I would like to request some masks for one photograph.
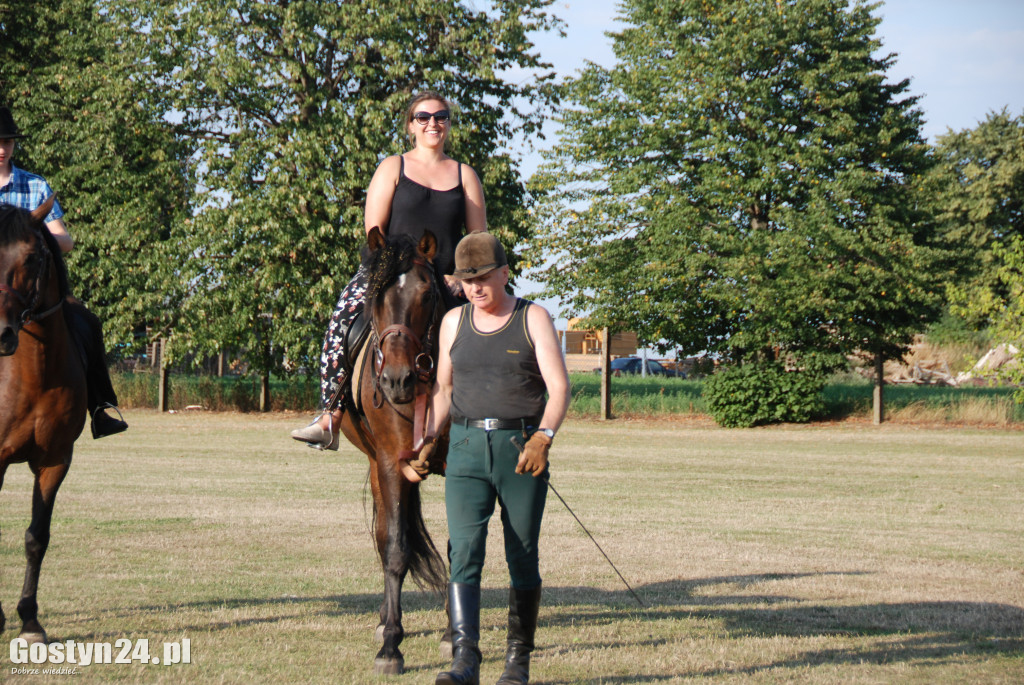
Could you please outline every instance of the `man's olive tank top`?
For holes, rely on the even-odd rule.
[[[452,418],[476,419],[487,418],[516,419],[542,416],[546,401],[546,387],[540,371],[532,339],[528,330],[526,312],[531,301],[518,298],[513,312],[506,324],[493,332],[478,331],[473,324],[473,304],[462,305],[457,332],[450,351],[453,370]]]
[[[400,175],[392,201],[388,235],[408,235],[418,242],[427,228],[436,236],[438,245],[434,263],[440,275],[451,275],[454,270],[454,249],[465,232],[465,196],[462,180],[462,164],[458,165],[458,185],[452,189],[440,191],[426,187],[408,178],[404,173],[404,156],[400,156]]]

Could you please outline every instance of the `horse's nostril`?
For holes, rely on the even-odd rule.
[[[17,347],[18,339],[18,332],[11,326],[6,326],[0,333],[0,346],[5,352],[10,353]]]
[[[394,390],[407,390],[415,385],[415,375],[410,369],[401,369],[397,370],[385,370],[381,377],[384,383],[390,388]]]

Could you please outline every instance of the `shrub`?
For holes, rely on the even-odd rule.
[[[728,368],[705,379],[703,392],[708,411],[717,423],[724,427],[746,427],[779,422],[806,422],[824,413],[825,406],[822,391],[825,384],[824,375],[813,372],[786,371],[780,363],[752,363]]]

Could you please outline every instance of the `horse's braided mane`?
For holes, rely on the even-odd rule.
[[[408,235],[388,236],[384,244],[374,252],[369,252],[365,255],[363,263],[369,273],[367,293],[367,298],[372,299],[377,297],[403,273],[409,271],[412,267],[412,262],[417,254],[417,243]]]

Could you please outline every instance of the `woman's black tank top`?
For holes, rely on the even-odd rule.
[[[530,301],[519,298],[508,322],[500,329],[487,333],[478,331],[472,323],[473,305],[463,305],[457,331],[450,350],[453,374],[452,417],[474,419],[488,418],[511,419],[538,417],[542,414],[546,403],[546,386],[540,371],[532,339],[528,330],[526,312]]]
[[[465,231],[465,195],[462,182],[461,162],[458,166],[458,185],[453,189],[441,191],[429,188],[409,179],[404,173],[404,156],[400,156],[400,177],[393,197],[388,231],[389,235],[408,235],[418,242],[427,228],[436,236],[438,245],[434,262],[440,274],[449,275],[454,272],[454,250]]]

